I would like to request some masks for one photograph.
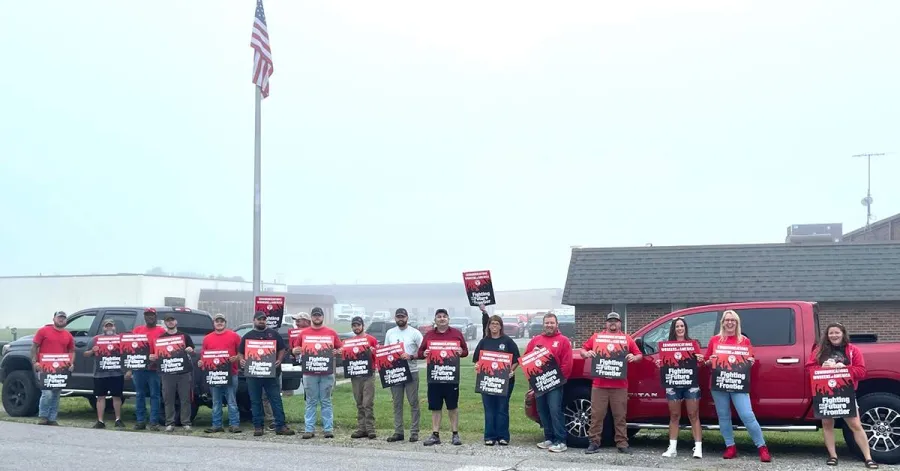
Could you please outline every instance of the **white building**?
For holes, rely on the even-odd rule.
[[[181,306],[197,309],[201,290],[253,291],[252,282],[226,281],[203,278],[191,278],[157,275],[135,274],[113,274],[107,275],[42,276],[0,277],[0,327],[36,328],[51,322],[53,312],[62,310],[70,314],[82,309],[104,306]],[[287,292],[286,285],[264,284],[264,291]]]

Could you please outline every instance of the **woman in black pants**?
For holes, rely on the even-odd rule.
[[[510,374],[508,393],[506,396],[499,396],[482,394],[485,419],[484,434],[484,445],[491,446],[498,444],[504,446],[508,445],[510,440],[509,421],[509,400],[515,384],[514,372],[517,367],[520,354],[519,350],[513,339],[503,333],[503,321],[499,316],[495,315],[490,317],[486,336],[479,342],[474,352],[473,361],[478,362],[482,351],[489,351],[512,354],[512,362]]]

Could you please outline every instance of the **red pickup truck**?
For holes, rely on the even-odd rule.
[[[656,364],[658,342],[667,340],[670,322],[677,317],[685,317],[690,335],[706,347],[709,339],[717,333],[722,312],[731,308],[739,313],[742,321],[742,331],[753,343],[756,360],[751,372],[751,398],[754,411],[764,431],[816,431],[821,423],[813,417],[811,390],[805,364],[824,327],[819,320],[817,303],[811,302],[785,301],[777,302],[734,303],[693,307],[668,314],[639,329],[633,336],[645,358],[628,366],[629,391],[628,414],[629,437],[643,429],[668,429],[667,402]],[[876,461],[887,464],[900,464],[900,343],[879,343],[876,335],[854,335],[851,331],[851,339],[864,354],[868,372],[866,378],[860,382],[857,393],[860,416]],[[590,422],[590,362],[580,358],[580,346],[575,345],[573,373],[565,386],[563,405],[569,446],[587,447]],[[718,430],[716,411],[709,391],[709,369],[700,368],[701,389],[700,418],[705,429]],[[533,394],[530,390],[525,396],[525,410],[528,417],[539,423]],[[611,414],[607,414],[603,435],[603,442],[611,442],[612,434]],[[848,429],[844,427],[844,436],[853,453],[860,454]],[[735,413],[734,423],[739,425],[740,421]]]

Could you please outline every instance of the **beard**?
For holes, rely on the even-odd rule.
[[[257,330],[261,331],[266,329],[266,325],[264,324],[260,325],[258,324],[254,324],[255,331],[256,330]]]

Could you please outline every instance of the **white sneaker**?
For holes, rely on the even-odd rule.
[[[548,448],[550,452],[558,453],[565,452],[567,449],[567,445],[563,443],[559,443],[558,444],[554,444]]]
[[[702,458],[702,448],[695,446],[693,450],[693,458],[700,459]]]
[[[662,455],[663,457],[668,458],[672,458],[677,457],[677,450],[674,448],[668,448]]]
[[[174,430],[174,426],[172,425],[167,425],[165,429],[166,432],[173,432]]]
[[[537,444],[537,447],[541,449],[548,449],[553,445],[552,441],[547,440]]]

